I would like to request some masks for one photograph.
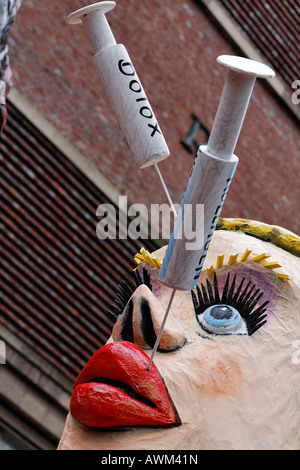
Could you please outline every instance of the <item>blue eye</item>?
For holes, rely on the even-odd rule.
[[[234,307],[224,304],[209,306],[202,314],[198,316],[198,320],[202,327],[206,330],[211,333],[222,334],[248,334],[245,322],[242,318],[239,313]]]
[[[231,282],[230,273],[228,273],[222,294],[219,290],[216,274],[214,272],[214,281],[212,286],[207,278],[205,287],[201,282],[201,288],[197,284],[195,292],[191,291],[194,308],[198,323],[208,332],[221,335],[234,334],[251,335],[266,323],[268,300],[262,303],[263,291],[250,281],[245,285],[245,278],[242,279],[240,283],[236,286],[236,274]]]

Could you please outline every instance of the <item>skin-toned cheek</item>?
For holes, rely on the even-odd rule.
[[[195,366],[197,369],[197,373],[198,379],[195,385],[198,389],[199,397],[213,398],[219,396],[226,396],[237,397],[241,394],[241,390],[243,382],[243,374],[242,369],[238,362],[231,355],[218,353],[219,352],[213,350],[205,356],[197,359]]]

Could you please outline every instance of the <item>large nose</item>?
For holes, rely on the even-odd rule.
[[[129,341],[134,343],[144,349],[151,349],[154,345],[162,323],[165,311],[151,291],[144,283],[137,288],[129,300],[121,316],[113,327],[112,337],[114,341]],[[185,343],[185,338],[183,329],[178,320],[172,316],[172,312],[170,312],[164,327],[160,340],[158,350],[162,352],[167,352],[176,350]]]

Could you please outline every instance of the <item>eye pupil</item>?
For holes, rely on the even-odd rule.
[[[213,307],[210,312],[211,316],[215,318],[216,319],[230,319],[232,316],[233,312],[231,308],[227,306],[222,306],[218,305],[218,306]]]

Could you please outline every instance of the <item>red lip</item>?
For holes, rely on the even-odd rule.
[[[106,344],[93,355],[79,375],[75,383],[70,405],[71,414],[81,422],[89,427],[108,428],[116,428],[134,426],[156,426],[163,427],[177,426],[181,424],[179,416],[160,375],[153,362],[149,371],[146,370],[150,359],[139,347],[132,343],[124,341]]]

